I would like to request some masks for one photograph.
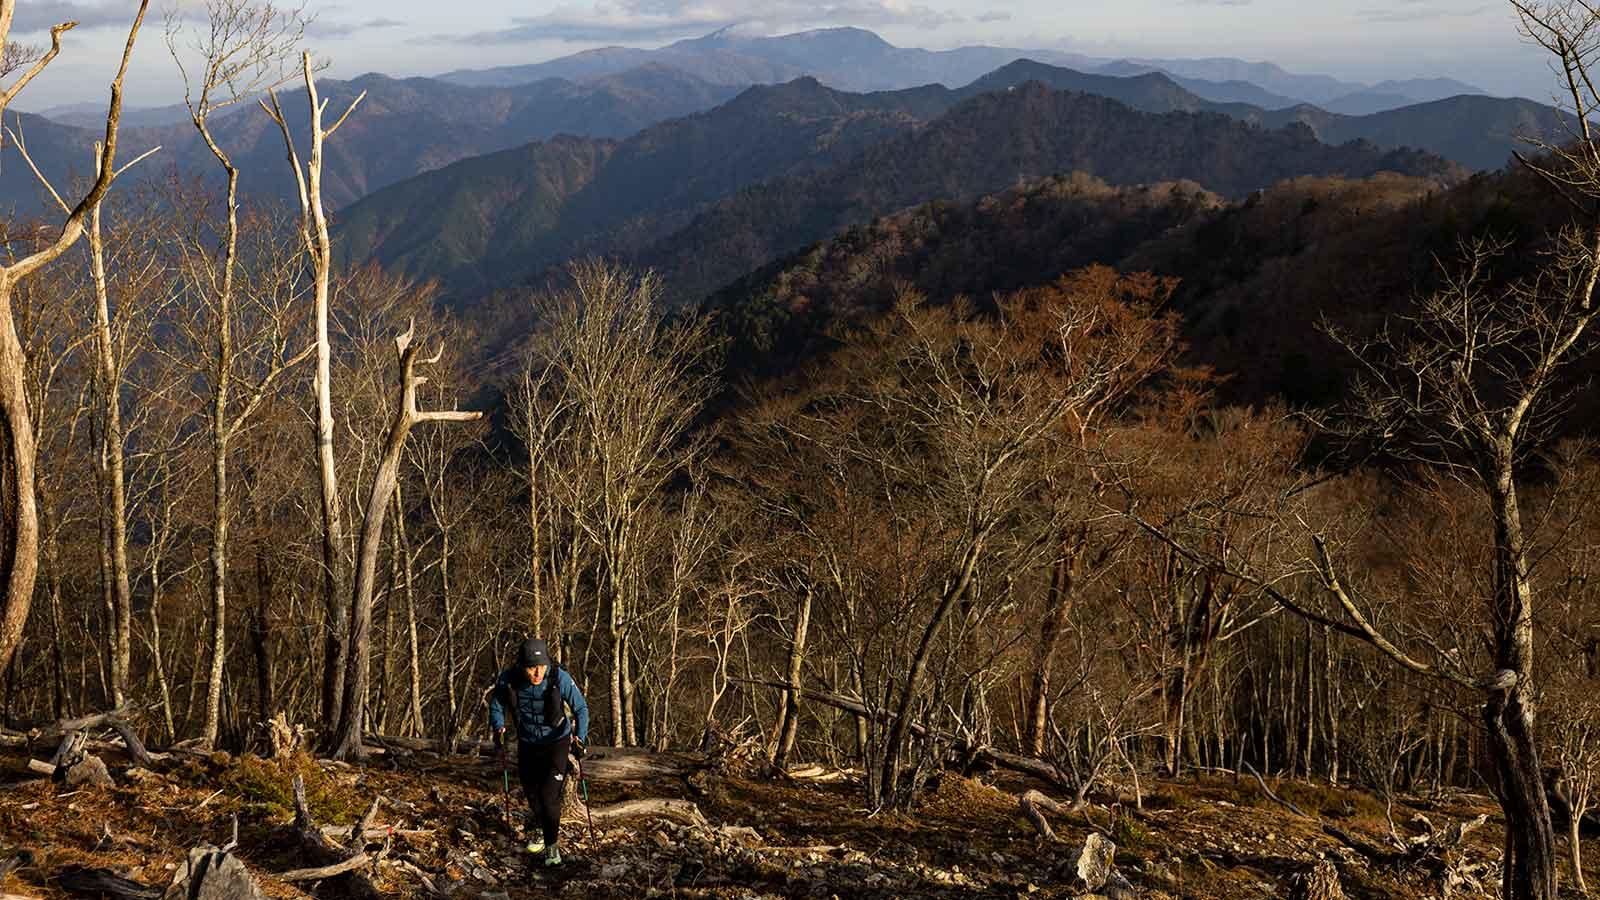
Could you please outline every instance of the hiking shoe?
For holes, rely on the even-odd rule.
[[[559,866],[562,862],[559,850],[556,845],[551,845],[544,849],[544,865],[548,866]]]
[[[529,854],[541,854],[545,849],[545,845],[542,838],[534,838],[529,840],[524,850]]]

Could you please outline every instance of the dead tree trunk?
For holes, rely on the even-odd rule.
[[[401,485],[397,483],[395,488],[396,518],[396,548],[399,558],[406,609],[407,627],[408,693],[407,734],[419,737],[424,734],[422,710],[420,661],[413,565],[407,534]]]
[[[1065,631],[1071,608],[1073,586],[1082,549],[1081,539],[1071,551],[1063,544],[1063,557],[1053,562],[1051,583],[1048,591],[1045,614],[1035,661],[1028,708],[1027,751],[1036,757],[1043,754],[1048,733],[1048,705],[1050,685],[1054,670],[1054,659],[1061,636]]]
[[[351,694],[344,682],[349,675],[346,603],[349,564],[344,549],[344,530],[333,442],[334,421],[331,409],[331,343],[329,335],[329,308],[332,261],[331,242],[321,190],[325,140],[335,133],[366,95],[362,92],[331,127],[323,128],[323,116],[328,102],[318,97],[310,52],[302,53],[302,68],[310,112],[310,156],[302,169],[291,132],[275,92],[269,91],[270,106],[264,100],[261,105],[280,127],[297,186],[301,210],[300,236],[313,264],[317,362],[315,385],[318,413],[315,448],[321,490],[323,585],[327,613],[322,691],[324,721],[345,721],[342,704]],[[355,742],[359,746],[359,726]]]
[[[363,753],[361,737],[364,720],[374,585],[385,517],[398,481],[398,472],[406,439],[414,424],[430,422],[469,422],[481,418],[481,413],[458,411],[420,411],[417,406],[417,387],[424,379],[414,374],[417,350],[412,344],[413,329],[409,329],[395,340],[399,358],[400,382],[395,414],[387,435],[381,460],[375,474],[365,513],[358,559],[350,625],[348,665],[343,681],[345,693],[340,705],[341,713],[334,735],[334,758],[360,757]],[[440,359],[437,355],[426,362],[431,363]]]

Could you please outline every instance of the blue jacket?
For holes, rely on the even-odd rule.
[[[549,744],[573,734],[581,741],[587,742],[589,711],[584,697],[564,668],[559,669],[558,689],[565,706],[570,708],[571,714],[563,718],[560,728],[552,729],[544,723],[544,700],[550,676],[549,671],[538,685],[530,682],[524,669],[515,667],[500,673],[490,697],[489,714],[491,727],[497,731],[506,727],[506,699],[515,697],[518,738],[522,743]]]

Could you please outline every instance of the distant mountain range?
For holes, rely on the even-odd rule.
[[[325,197],[335,207],[348,205],[380,189],[458,161],[565,134],[586,138],[623,140],[652,125],[715,107],[741,93],[734,85],[713,82],[663,63],[647,61],[633,68],[580,81],[551,78],[511,87],[470,87],[427,78],[395,79],[373,74],[346,81],[326,79],[319,86],[336,110],[366,90],[364,105],[330,145]],[[1300,121],[1327,144],[1365,138],[1384,148],[1415,147],[1433,152],[1473,168],[1492,169],[1504,165],[1521,134],[1555,134],[1562,121],[1553,109],[1526,101],[1464,95],[1364,116],[1347,116],[1304,104],[1275,109],[1236,98],[1261,97],[1261,92],[1242,82],[1204,82],[1213,100],[1161,71],[1118,77],[1018,59],[954,90],[935,85],[895,93],[893,101],[875,91],[856,103],[900,105],[909,118],[925,122],[975,94],[1037,80],[1056,88],[1108,96],[1145,112],[1216,112],[1269,129]],[[293,190],[276,127],[252,104],[241,104],[214,119],[216,135],[245,171],[245,195],[259,199],[287,199]],[[215,177],[216,170],[181,107],[168,107],[129,120],[168,123],[127,128],[123,145],[133,150],[160,144],[165,149],[138,171],[142,178],[177,170]],[[25,115],[8,120],[21,123],[34,157],[58,183],[83,173],[97,130]],[[0,150],[0,202],[25,215],[44,209],[41,194],[25,166],[2,164],[15,148]],[[305,122],[304,92],[286,89],[282,96],[295,123]],[[70,120],[88,125],[93,119],[87,108],[63,113]],[[1430,82],[1415,89],[1442,92],[1451,84]],[[759,44],[767,48],[789,46],[787,37]],[[864,51],[889,45],[875,41],[858,41]],[[823,31],[811,39],[826,42],[842,35]],[[926,62],[931,55],[920,50],[910,58]],[[859,38],[870,33],[845,31],[843,37]],[[761,168],[762,179],[779,173]],[[788,59],[804,59],[790,48]],[[707,154],[704,165],[719,168]]]
[[[599,138],[624,137],[657,122],[715,106],[737,95],[737,88],[708,83],[674,69],[649,65],[581,83],[552,78],[513,88],[470,88],[425,78],[396,79],[370,74],[346,81],[325,79],[318,82],[319,92],[339,112],[364,90],[367,98],[329,145],[324,197],[332,207],[344,206],[378,189],[459,160],[565,134]],[[278,127],[252,103],[242,103],[213,118],[212,125],[218,140],[241,168],[243,191],[255,199],[289,198],[294,188]],[[214,175],[217,169],[182,107],[163,111],[167,125],[125,128],[121,144],[133,151],[157,145],[165,148],[138,171],[144,176],[177,168],[189,174]],[[36,116],[23,116],[24,134],[34,158],[57,183],[82,172],[98,130],[64,125]],[[32,175],[19,163],[0,165],[0,200],[27,212],[43,209]],[[303,142],[307,112],[304,91],[287,88],[279,95]],[[0,164],[16,151],[8,146],[0,155]]]
[[[1020,57],[1115,77],[1162,71],[1199,96],[1218,102],[1243,102],[1273,109],[1308,103],[1356,115],[1459,95],[1485,93],[1477,87],[1449,79],[1421,79],[1366,85],[1319,75],[1296,75],[1270,63],[1252,63],[1230,58],[1194,59],[1104,59],[1059,50],[968,46],[942,51],[896,47],[872,32],[858,28],[828,28],[772,37],[744,35],[729,29],[651,50],[617,47],[589,50],[542,63],[448,72],[438,78],[460,85],[506,87],[551,77],[578,80],[609,75],[650,62],[676,68],[713,83],[741,85],[781,82],[808,75],[834,88],[858,92],[899,89],[929,84],[963,85]]]
[[[1321,143],[1303,122],[1272,130],[1219,114],[1160,74],[1118,79],[1054,69],[1054,85],[1040,83],[1050,66],[1019,62],[956,92],[937,87],[865,94],[834,91],[811,78],[749,91],[718,109],[651,128],[613,147],[578,141],[538,145],[463,162],[375,193],[340,213],[340,253],[424,277],[439,277],[459,297],[533,275],[574,255],[604,252],[658,268],[676,296],[697,298],[775,257],[872,217],[929,200],[974,197],[1020,181],[1081,169],[1116,185],[1186,178],[1231,197],[1304,173],[1362,175],[1391,169],[1448,183],[1466,171],[1436,156],[1355,142],[1337,148]],[[588,181],[549,177],[551,171],[586,171],[587,161],[604,159]],[[1079,90],[1053,90],[1063,85],[1118,92],[1117,100]]]

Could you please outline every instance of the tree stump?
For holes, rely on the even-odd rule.
[[[292,757],[307,746],[307,728],[299,723],[291,726],[284,712],[280,711],[266,722],[261,724],[266,728],[271,759],[286,759]]]

